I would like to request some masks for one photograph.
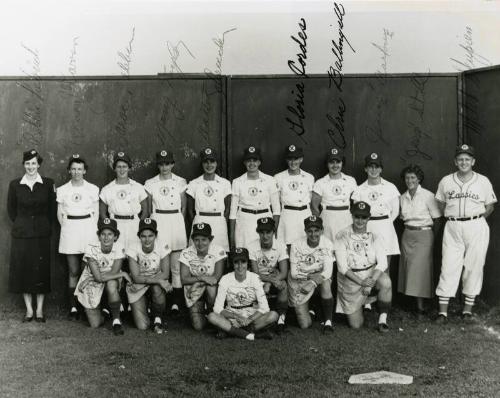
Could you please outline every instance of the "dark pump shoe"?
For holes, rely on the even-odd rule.
[[[46,318],[43,316],[40,317],[36,316],[35,319],[36,322],[40,323],[44,323],[46,322]]]
[[[23,317],[22,323],[30,322],[34,319],[33,315],[31,316],[24,316],[24,319]]]
[[[122,335],[124,335],[124,330],[122,324],[117,323],[112,326],[112,329],[115,336]]]

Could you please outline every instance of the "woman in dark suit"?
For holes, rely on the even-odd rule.
[[[41,177],[38,170],[42,162],[42,158],[35,149],[23,153],[24,176],[11,181],[8,192],[8,214],[13,223],[11,249],[9,283],[9,292],[14,293],[22,293],[26,307],[26,312],[23,322],[32,322],[34,315],[37,322],[45,322],[43,307],[45,294],[50,292],[50,244],[51,226],[55,213],[55,192],[54,181],[49,178]],[[33,294],[37,299],[35,314],[33,308]]]

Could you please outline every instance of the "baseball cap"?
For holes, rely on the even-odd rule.
[[[369,204],[363,201],[360,201],[353,204],[350,209],[352,215],[356,215],[361,216],[370,217],[371,213],[370,212],[371,208]]]
[[[304,225],[306,230],[312,227],[316,227],[322,229],[323,229],[323,222],[321,218],[317,216],[312,215],[304,219]]]
[[[247,249],[240,247],[236,247],[233,252],[232,250],[230,253],[231,262],[233,263],[238,260],[244,260],[249,261],[249,253]]]
[[[288,159],[293,159],[300,158],[304,156],[303,151],[303,149],[292,144],[287,147],[285,153],[285,158]]]
[[[154,232],[156,235],[157,231],[157,224],[155,220],[150,218],[146,218],[142,220],[140,220],[139,225],[138,234],[139,236],[141,232],[145,230],[150,230]]]
[[[162,150],[156,153],[156,162],[157,164],[162,163],[169,163],[174,162],[174,160],[173,153],[169,151],[166,150]]]
[[[115,152],[113,163],[113,168],[115,168],[117,161],[123,161],[127,163],[130,168],[132,165],[132,163],[130,157],[125,153],[121,151],[120,151],[116,153]]]
[[[455,157],[459,155],[464,153],[469,155],[473,157],[475,157],[475,152],[473,147],[469,145],[465,144],[464,144],[457,147],[455,153]]]
[[[212,235],[212,230],[210,225],[206,223],[198,223],[193,225],[192,234],[191,232],[191,237],[198,236],[211,237]]]
[[[209,147],[207,147],[200,152],[200,157],[202,162],[206,160],[212,160],[217,161],[217,155],[214,149]]]
[[[260,149],[253,146],[249,146],[247,149],[246,147],[244,151],[243,160],[255,159],[260,160],[261,160],[261,154]]]
[[[382,160],[381,156],[377,153],[373,152],[365,157],[365,167],[369,166],[369,165],[373,164],[377,166],[382,167]]]
[[[343,161],[344,161],[344,154],[341,148],[334,147],[330,149],[327,154],[327,161],[330,162],[334,160]]]
[[[98,233],[101,233],[104,229],[108,229],[113,231],[116,235],[119,235],[119,231],[117,227],[117,223],[116,220],[108,218],[103,218],[105,219],[99,219],[98,222],[97,228]]]
[[[264,231],[274,231],[275,227],[275,222],[273,218],[269,217],[262,217],[264,218],[259,218],[257,221],[257,232]]]

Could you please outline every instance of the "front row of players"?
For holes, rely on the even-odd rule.
[[[193,328],[201,331],[208,321],[219,330],[218,337],[228,334],[252,340],[256,337],[269,338],[269,327],[277,323],[276,332],[284,331],[286,313],[289,305],[294,307],[299,328],[311,327],[313,310],[309,305],[315,291],[319,293],[323,318],[323,332],[333,331],[332,319],[334,308],[331,285],[334,260],[338,266],[337,312],[346,314],[349,325],[354,329],[363,325],[363,305],[378,300],[379,315],[378,328],[382,333],[388,331],[387,315],[391,302],[391,282],[386,272],[387,260],[382,242],[366,229],[371,207],[365,202],[358,202],[351,207],[353,224],[337,233],[335,245],[323,235],[323,223],[321,218],[312,215],[304,220],[305,237],[292,244],[289,259],[285,244],[274,239],[275,225],[271,217],[259,218],[257,225],[259,240],[244,248],[237,248],[229,254],[233,272],[224,275],[226,252],[214,243],[210,225],[205,223],[195,224],[191,236],[193,244],[180,254],[181,276],[186,304]],[[169,281],[170,275],[169,250],[155,243],[158,232],[155,220],[148,218],[140,221],[137,242],[125,251],[115,243],[120,234],[115,220],[107,218],[98,222],[98,242],[88,245],[83,258],[85,267],[74,293],[84,308],[91,327],[98,327],[104,323],[101,306],[105,298],[112,317],[113,332],[118,335],[124,333],[120,318],[120,289],[123,282],[136,327],[142,330],[152,327],[157,334],[163,333],[165,326],[163,316],[166,305],[166,294],[172,292],[173,288]],[[268,296],[275,297],[275,310],[271,311],[268,302]],[[122,271],[122,262],[127,257],[129,265],[129,273]]]

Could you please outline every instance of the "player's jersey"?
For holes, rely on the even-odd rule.
[[[212,213],[217,212],[223,214],[225,209],[225,204],[224,199],[229,195],[231,195],[231,183],[226,179],[216,175],[213,181],[204,180],[203,175],[189,182],[186,193],[195,199],[195,209],[197,213],[202,212],[208,212]]]
[[[143,276],[151,276],[155,275],[161,271],[161,267],[160,263],[163,258],[170,254],[171,250],[156,244],[153,249],[150,253],[146,253],[142,250],[142,246],[140,242],[136,242],[135,244],[130,247],[126,250],[126,255],[133,259],[138,263],[140,275]]]
[[[65,215],[76,216],[82,216],[94,213],[96,208],[96,203],[99,199],[99,188],[95,185],[84,181],[82,186],[72,186],[71,180],[57,189],[57,201],[60,206],[62,206],[62,210]]]
[[[367,202],[371,208],[371,217],[389,216],[391,218],[397,217],[398,210],[397,209],[393,215],[393,206],[391,202],[396,201],[395,209],[399,208],[399,199],[400,194],[395,185],[382,178],[380,184],[374,185],[369,185],[367,181],[360,185],[352,194],[352,200],[356,202],[361,201]]]
[[[290,254],[290,276],[294,279],[306,279],[308,274],[321,272],[324,279],[330,279],[332,274],[333,267],[333,263],[335,259],[333,252],[333,244],[329,239],[322,235],[318,246],[314,248],[309,247],[306,239],[302,239],[292,244]]]
[[[117,184],[115,179],[101,189],[100,198],[108,207],[108,211],[113,219],[114,215],[128,216],[133,215],[138,215],[141,210],[141,206],[140,203],[147,198],[147,193],[142,185],[131,179],[130,178],[128,184]]]
[[[203,258],[198,257],[196,248],[192,245],[182,251],[180,255],[179,262],[185,265],[189,268],[191,275],[196,276],[201,276],[205,275],[209,276],[213,276],[215,269],[215,264],[222,259],[226,258],[226,254],[223,248],[213,244],[210,244],[207,255]]]
[[[145,190],[151,195],[153,207],[152,211],[159,210],[181,210],[181,194],[185,191],[187,184],[185,179],[172,173],[172,178],[165,180],[160,179],[159,175],[147,180],[145,183]]]
[[[270,275],[278,271],[278,263],[289,258],[285,244],[277,239],[273,239],[273,243],[271,249],[267,250],[261,249],[260,240],[257,240],[251,243],[248,247],[249,255],[249,260],[257,262],[258,272],[259,275]]]
[[[299,207],[310,204],[311,199],[311,194],[314,183],[314,178],[311,174],[301,170],[298,175],[290,175],[287,169],[275,175],[274,177],[277,183],[280,194],[280,198],[282,206],[286,205],[291,206]]]
[[[338,207],[350,205],[350,198],[352,193],[357,187],[356,180],[352,177],[341,173],[341,178],[337,179],[332,179],[328,174],[315,182],[313,191],[321,196],[321,204],[324,208],[327,206],[333,206]]]
[[[476,216],[485,212],[485,206],[497,202],[491,183],[488,178],[478,173],[474,172],[472,178],[468,181],[464,183],[459,180],[457,173],[455,173],[445,176],[440,182],[435,196],[437,200],[446,204],[444,217],[455,217],[459,218]]]

